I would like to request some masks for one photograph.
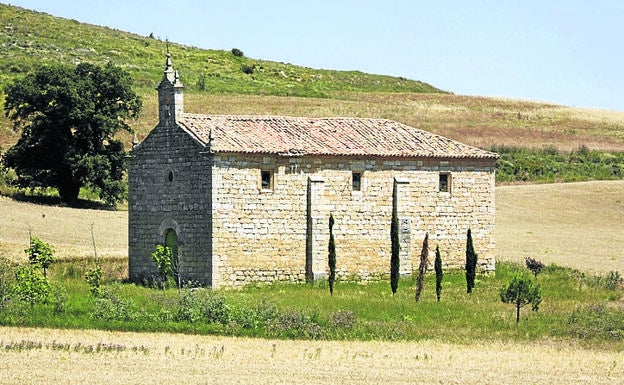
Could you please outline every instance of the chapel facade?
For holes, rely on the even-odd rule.
[[[158,271],[150,256],[158,244],[168,245],[178,258],[180,279],[214,287],[239,286],[255,282],[291,281],[300,282],[323,279],[328,273],[329,216],[333,215],[338,279],[371,280],[389,277],[391,248],[390,230],[393,211],[399,218],[400,272],[406,276],[417,270],[423,239],[428,233],[430,248],[439,247],[446,268],[464,268],[466,233],[471,230],[481,270],[494,270],[495,163],[499,155],[393,121],[381,119],[211,115],[184,113],[183,86],[168,53],[164,75],[158,88],[159,123],[144,140],[132,149],[129,164],[129,272],[131,281],[149,279]]]

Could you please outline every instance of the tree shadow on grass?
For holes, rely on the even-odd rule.
[[[33,192],[22,190],[18,190],[7,194],[3,194],[3,195],[16,201],[49,206],[57,206],[74,208],[85,209],[100,210],[115,211],[116,208],[106,204],[104,202],[81,198],[79,198],[70,203],[62,201],[60,197],[56,195],[52,195],[44,193]]]

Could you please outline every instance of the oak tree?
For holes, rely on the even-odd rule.
[[[71,203],[76,200],[81,187],[88,186],[98,191],[100,198],[110,205],[124,198],[126,189],[123,179],[125,168],[125,152],[122,142],[114,136],[121,130],[132,132],[126,120],[137,116],[141,107],[141,100],[132,89],[132,81],[130,75],[120,68],[109,63],[103,66],[83,63],[76,65],[42,65],[33,72],[7,86],[4,107],[5,114],[12,120],[14,130],[22,133],[17,142],[3,157],[4,166],[15,170],[17,174],[17,185],[24,188],[48,187],[57,188],[63,202]]]

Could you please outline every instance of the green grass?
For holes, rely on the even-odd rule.
[[[43,63],[88,61],[95,63],[111,62],[123,67],[131,73],[139,89],[152,89],[161,80],[166,48],[166,42],[160,40],[99,26],[90,25],[12,6],[0,4],[0,42],[3,46],[3,54],[0,60],[0,87]],[[198,90],[202,88],[211,93],[222,93],[327,97],[332,93],[349,91],[442,92],[423,82],[401,78],[350,71],[319,70],[283,63],[236,56],[229,51],[203,49],[173,43],[169,44],[176,66],[184,76],[183,80],[187,90]],[[200,77],[204,82],[204,86],[200,88]]]
[[[64,287],[68,294],[64,312],[55,314],[53,303],[31,306],[18,306],[10,301],[0,312],[0,324],[43,327],[140,331],[152,331],[285,338],[380,340],[434,340],[457,343],[469,343],[477,340],[492,341],[524,341],[538,339],[560,339],[580,344],[624,349],[624,321],[621,298],[624,292],[620,275],[587,276],[576,270],[550,265],[539,276],[543,301],[538,313],[522,308],[520,324],[516,326],[514,308],[500,302],[498,291],[515,273],[526,269],[512,263],[499,263],[495,274],[478,276],[474,293],[467,296],[464,275],[459,271],[446,272],[443,283],[442,302],[436,302],[434,276],[428,275],[420,302],[414,302],[415,280],[401,279],[397,294],[392,296],[388,281],[365,284],[337,282],[334,295],[330,297],[327,283],[323,281],[313,285],[280,283],[270,286],[251,286],[240,290],[172,289],[165,290],[119,283],[120,269],[116,264],[123,263],[122,259],[105,267],[107,280],[105,300],[92,298],[82,274],[91,265],[85,261],[74,260],[51,265],[52,284]],[[198,318],[193,319],[192,312],[197,310]],[[183,310],[187,316],[179,317]]]
[[[497,166],[496,183],[520,182],[539,183],[574,182],[593,180],[615,180],[624,178],[624,152],[612,152],[591,150],[584,147],[569,152],[559,151],[551,147],[540,149],[531,149],[515,147],[500,146],[489,149],[500,154]]]

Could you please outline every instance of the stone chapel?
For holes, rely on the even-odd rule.
[[[329,216],[333,214],[338,278],[364,281],[389,277],[391,248],[390,228],[393,210],[398,214],[400,230],[400,273],[407,275],[417,270],[424,236],[428,232],[431,249],[439,245],[445,268],[464,268],[466,233],[470,227],[481,270],[494,270],[495,184],[495,165],[498,155],[393,121],[380,119],[185,114],[182,82],[167,52],[164,76],[158,87],[159,122],[146,138],[132,149],[129,161],[129,274],[131,280],[138,281],[152,277],[158,270],[150,255],[158,244],[168,245],[178,259],[180,279],[214,287],[234,287],[256,282],[290,281],[301,282],[323,279],[328,273]]]

